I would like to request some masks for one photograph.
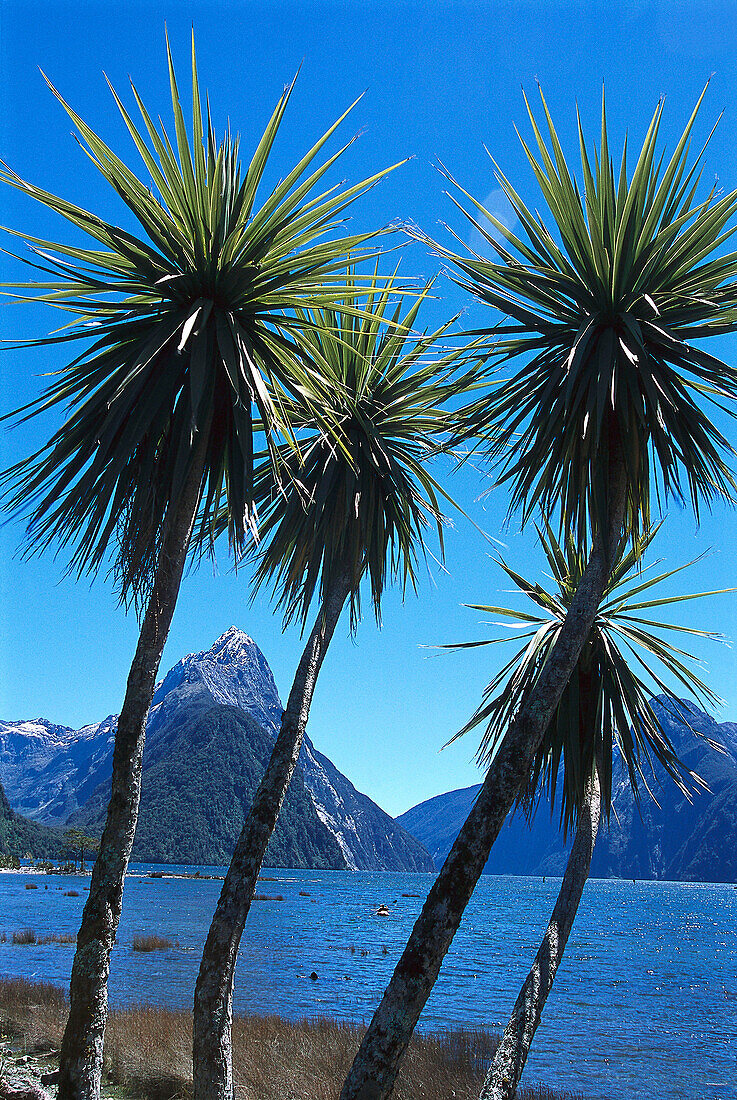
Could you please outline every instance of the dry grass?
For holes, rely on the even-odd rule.
[[[291,1023],[277,1017],[235,1016],[233,1026],[235,1100],[335,1100],[364,1029],[324,1019]],[[191,1094],[191,1012],[175,1012],[146,1005],[110,1012],[105,1041],[105,1066],[114,1081],[127,1087],[133,1095],[152,1100],[171,1100]],[[453,1030],[413,1038],[392,1100],[476,1100],[497,1040],[479,1030]],[[10,1033],[25,1039],[31,1050],[59,1046],[67,1010],[64,992],[45,983],[0,979],[0,1020]],[[523,1088],[517,1100],[582,1100],[571,1095]]]
[[[153,934],[135,934],[133,937],[132,946],[134,951],[143,952],[151,952],[159,950],[166,950],[171,948],[175,945],[169,939]]]
[[[76,942],[76,938],[73,934],[61,933],[49,933],[40,935],[33,929],[27,928],[20,930],[14,931],[11,938],[13,944],[24,945],[72,944]],[[3,933],[2,942],[6,942],[7,937]]]
[[[27,981],[23,979],[1,978],[0,983],[0,1021],[3,1031],[23,1040],[28,1050],[58,1049],[67,1015],[68,1007],[64,991],[49,983]]]
[[[18,945],[26,945],[35,944],[37,941],[36,931],[30,928],[20,930],[14,931],[12,934],[12,943]]]
[[[65,891],[63,896],[68,897],[79,897],[80,895],[79,891],[73,890],[68,890],[70,891]]]

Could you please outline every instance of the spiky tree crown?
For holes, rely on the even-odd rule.
[[[605,814],[611,809],[613,758],[616,746],[636,798],[652,781],[654,759],[686,794],[702,781],[682,764],[649,700],[654,690],[663,693],[674,716],[688,725],[688,714],[676,693],[683,689],[709,708],[720,700],[697,674],[697,659],[668,641],[673,635],[718,638],[714,633],[650,619],[650,611],[718,593],[712,592],[663,596],[652,591],[689,566],[650,576],[640,560],[658,529],[650,531],[633,549],[623,538],[594,624],[535,755],[528,782],[518,798],[531,811],[542,791],[547,790],[553,805],[560,781],[561,817],[566,829],[575,821],[588,781],[598,766]],[[499,558],[498,563],[515,586],[536,605],[537,611],[522,611],[499,606],[469,605],[479,611],[504,616],[514,627],[513,639],[522,644],[485,689],[483,701],[467,724],[452,740],[480,726],[485,727],[478,753],[479,760],[486,764],[493,758],[513,718],[533,688],[554,647],[586,564],[587,553],[569,536],[561,548],[549,526],[539,536],[552,573],[553,588],[528,581]],[[459,644],[448,648],[478,647],[510,640],[509,634],[488,640]]]
[[[16,233],[33,246],[34,282],[14,285],[15,298],[46,302],[73,314],[74,322],[63,334],[28,342],[40,346],[82,340],[85,349],[58,376],[41,398],[18,413],[30,416],[60,405],[71,410],[67,420],[44,448],[5,473],[5,504],[28,518],[28,546],[33,553],[54,540],[73,547],[71,567],[79,572],[97,570],[115,537],[119,539],[116,563],[122,596],[137,595],[150,583],[168,513],[184,485],[198,438],[208,437],[198,543],[207,542],[225,500],[230,540],[241,550],[252,522],[253,408],[276,460],[275,433],[292,435],[280,402],[290,394],[310,402],[320,423],[322,381],[301,344],[300,307],[328,305],[346,292],[333,282],[348,253],[363,255],[370,234],[337,235],[345,208],[385,173],[380,173],[353,186],[320,192],[320,182],[348,145],[314,167],[313,162],[346,115],[341,116],[270,193],[261,195],[262,178],[294,85],[286,87],[245,171],[240,166],[238,137],[215,138],[208,105],[204,127],[193,41],[192,46],[193,105],[190,144],[170,52],[167,48],[176,138],[157,128],[134,87],[143,126],[139,129],[114,91],[115,100],[151,180],[142,182],[56,93],[78,129],[90,159],[141,224],[140,238],[3,170],[0,179],[57,212],[96,241],[94,249],[71,246]]]
[[[737,326],[737,253],[722,248],[734,232],[737,190],[721,196],[714,190],[698,199],[702,154],[689,163],[692,132],[703,93],[669,161],[657,151],[663,104],[658,105],[630,175],[626,140],[618,172],[610,155],[605,105],[602,101],[601,141],[591,158],[579,118],[581,183],[573,177],[542,94],[547,140],[527,103],[537,151],[520,138],[552,219],[550,224],[527,206],[499,169],[496,175],[523,230],[518,236],[460,187],[471,209],[454,200],[485,240],[494,258],[458,255],[431,241],[459,284],[504,317],[481,331],[502,365],[522,357],[525,365],[477,402],[458,433],[461,438],[475,437],[500,468],[499,481],[512,487],[512,507],[527,519],[538,504],[547,516],[558,506],[578,531],[606,525],[611,462],[624,462],[627,482],[627,521],[632,534],[649,529],[652,487],[691,503],[698,516],[700,504],[733,495],[732,446],[711,421],[709,405],[734,411],[737,371],[692,342],[734,331]]]
[[[271,582],[287,621],[295,617],[304,624],[313,596],[325,594],[337,572],[349,570],[353,627],[360,616],[360,584],[367,574],[377,619],[387,576],[400,576],[404,587],[416,585],[418,563],[426,553],[426,528],[433,524],[443,553],[442,499],[451,500],[425,466],[453,424],[449,405],[473,383],[476,367],[467,363],[474,350],[461,346],[437,350],[452,321],[430,334],[411,333],[428,285],[407,309],[394,279],[382,287],[376,275],[361,317],[351,310],[327,308],[304,315],[304,338],[327,383],[325,388],[326,412],[339,429],[337,439],[323,429],[301,402],[289,407],[300,450],[283,456],[292,477],[276,487],[268,463],[256,475],[260,539],[255,587]],[[346,281],[346,302],[350,302],[356,286],[352,269]]]

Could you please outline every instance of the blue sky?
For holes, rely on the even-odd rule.
[[[707,79],[714,74],[699,123],[702,137],[725,110],[706,157],[706,178],[737,188],[737,76],[732,49],[737,13],[734,3],[583,2],[509,3],[327,3],[55,3],[7,0],[0,6],[1,158],[26,178],[112,220],[125,222],[127,214],[70,136],[70,122],[38,73],[41,67],[82,117],[138,170],[137,158],[103,79],[103,69],[128,103],[129,73],[151,112],[170,120],[164,41],[165,21],[186,92],[190,27],[194,22],[201,82],[210,92],[214,119],[221,130],[229,117],[247,156],[286,82],[302,67],[270,169],[272,184],[359,94],[367,92],[343,127],[343,138],[363,131],[342,162],[341,173],[353,182],[407,156],[414,157],[355,206],[352,224],[363,229],[409,220],[450,243],[443,221],[470,239],[434,165],[439,159],[476,198],[499,202],[489,150],[531,205],[540,200],[513,126],[530,135],[521,93],[542,85],[567,153],[576,158],[575,103],[591,135],[598,127],[602,81],[606,87],[612,145],[639,142],[660,96],[667,96],[662,136],[671,148]],[[479,614],[461,607],[464,602],[501,602],[506,583],[489,558],[490,545],[459,515],[448,535],[446,573],[432,565],[417,597],[388,593],[381,632],[368,615],[351,640],[345,621],[336,633],[314,700],[309,730],[314,742],[361,788],[393,814],[442,791],[479,781],[471,737],[438,751],[471,713],[495,670],[496,650],[436,656],[422,646],[484,636]],[[137,633],[136,621],[118,607],[111,584],[102,575],[93,585],[64,577],[64,561],[49,555],[26,562],[12,558],[23,531],[15,521],[0,529],[0,717],[14,719],[42,716],[75,727],[119,709]],[[299,634],[282,628],[264,596],[249,607],[248,575],[232,576],[224,549],[216,572],[206,563],[186,578],[161,667],[165,670],[185,653],[205,648],[232,623],[248,631],[265,651],[284,699],[301,651]],[[689,574],[692,589],[729,586],[734,580],[735,513],[721,507],[697,528],[691,515],[673,506],[655,548],[670,568],[712,547],[714,553]],[[504,554],[514,566],[532,573],[541,567],[533,533],[503,526],[508,500],[501,490],[479,499],[490,484],[483,468],[443,473],[448,488],[477,524],[504,543]],[[40,392],[42,374],[64,365],[58,352],[5,351],[0,372],[0,408],[5,412]],[[69,239],[66,226],[22,197],[5,192],[1,222],[52,239]],[[737,663],[730,647],[704,647],[711,686],[726,700],[721,716],[737,720]],[[3,305],[0,320],[3,339],[41,335],[60,322],[44,308]],[[424,317],[429,326],[465,307],[465,321],[481,323],[485,312],[443,279]],[[45,440],[57,422],[50,418],[1,435],[0,462],[3,468]],[[684,623],[734,633],[736,597],[724,596],[681,614]],[[403,273],[426,277],[436,273],[437,261],[418,245],[405,249]],[[737,337],[721,341],[717,353],[737,362]],[[13,278],[19,267],[6,259],[3,278]]]

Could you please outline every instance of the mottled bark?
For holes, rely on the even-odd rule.
[[[70,1009],[60,1052],[59,1100],[99,1100],[107,1006],[107,988],[110,954],[115,941],[121,911],[124,880],[136,829],[141,786],[141,774],[146,722],[154,691],[160,661],[174,611],[199,503],[207,440],[204,432],[193,456],[191,469],[179,500],[172,508],[134,658],[129,674],[124,702],[118,721],[113,756],[111,794],[106,820],[79,931],[70,984]]]
[[[262,863],[298,759],[317,677],[344,604],[351,590],[350,573],[346,571],[338,577],[326,595],[299,664],[272,754],[235,848],[205,944],[194,996],[193,1067],[194,1100],[233,1100],[231,1028],[233,981],[238,949]]]
[[[537,749],[587,639],[607,583],[610,564],[621,535],[625,508],[625,471],[620,461],[610,467],[609,488],[610,527],[606,537],[598,537],[550,657],[528,699],[515,717],[491,765],[478,796],[426,900],[388,986],[366,1032],[340,1094],[340,1100],[383,1100],[391,1094],[402,1058],[496,838],[527,776]]]
[[[586,797],[579,811],[576,834],[554,910],[531,969],[519,993],[509,1020],[478,1100],[510,1100],[514,1097],[549,993],[568,940],[588,877],[600,819],[601,799],[600,784],[597,772],[588,787]]]

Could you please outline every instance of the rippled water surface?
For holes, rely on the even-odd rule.
[[[737,1096],[737,888],[730,885],[653,883],[593,880],[589,883],[523,1079],[578,1091],[589,1100],[734,1100]],[[411,874],[265,871],[259,891],[285,900],[254,902],[246,927],[236,973],[235,1010],[297,1017],[323,1015],[360,1021],[370,1019],[432,881],[431,875]],[[485,876],[480,883],[420,1022],[424,1028],[466,1025],[501,1028],[532,960],[561,881]],[[221,885],[217,880],[148,877],[149,868],[137,867],[126,883],[123,916],[112,961],[109,997],[114,1005],[146,1000],[174,1007],[189,1007],[201,949]],[[0,973],[65,984],[71,968],[73,946],[12,946],[11,931],[30,926],[38,933],[76,932],[89,878],[0,874],[0,927],[9,937],[0,947]],[[143,954],[132,951],[133,935],[140,932],[157,933],[177,943],[170,951]],[[390,916],[376,916],[375,908],[386,903]],[[79,890],[79,898],[64,896],[68,890]],[[223,872],[201,867],[202,874]]]

